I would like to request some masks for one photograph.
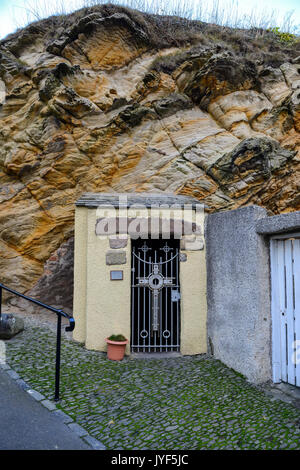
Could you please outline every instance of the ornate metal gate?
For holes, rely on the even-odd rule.
[[[167,352],[180,350],[180,297],[179,274],[179,240],[138,240],[132,242],[132,288],[131,303],[132,307],[131,320],[131,351],[136,352]]]

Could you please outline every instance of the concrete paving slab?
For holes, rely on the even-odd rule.
[[[0,449],[3,450],[72,450],[88,450],[92,448],[81,439],[72,431],[56,416],[22,390],[8,374],[0,369]]]

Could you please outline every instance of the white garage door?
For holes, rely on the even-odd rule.
[[[273,373],[273,381],[276,382],[284,381],[294,385],[300,386],[300,235],[284,239],[276,238],[271,239],[271,276],[272,298],[272,351]]]

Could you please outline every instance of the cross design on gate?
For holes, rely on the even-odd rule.
[[[164,248],[159,248],[167,254],[168,252],[174,250],[168,246],[167,241],[166,244],[162,247]]]
[[[159,264],[154,263],[152,267],[152,271],[148,277],[139,277],[138,280],[139,285],[148,286],[152,292],[152,302],[151,329],[151,333],[159,330],[159,314],[158,316],[159,309],[159,305],[160,295],[161,291],[164,286],[176,286],[173,282],[174,277],[164,277],[161,273],[159,268]]]
[[[145,253],[146,253],[150,250],[152,249],[148,247],[146,243],[144,243],[142,247],[138,249],[144,252]]]

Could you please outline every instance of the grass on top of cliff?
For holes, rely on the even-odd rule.
[[[106,27],[120,15],[128,19],[126,26],[136,31],[137,38],[147,42],[149,49],[159,49],[170,47],[192,47],[196,45],[203,45],[208,46],[217,45],[222,49],[231,51],[246,58],[277,67],[288,59],[296,58],[300,53],[300,37],[292,34],[279,32],[279,28],[265,29],[259,28],[243,29],[233,28],[175,16],[168,16],[145,13],[126,7],[110,4],[103,4],[90,7],[86,7],[66,15],[55,15],[48,18],[36,21],[8,36],[0,42],[0,49],[4,47],[17,56],[19,51],[27,44],[32,44],[33,39],[38,38],[43,40],[46,48],[48,44],[64,35],[69,35],[72,41],[82,32],[89,34],[99,24],[99,20],[111,18]],[[174,60],[181,59],[178,55]]]

